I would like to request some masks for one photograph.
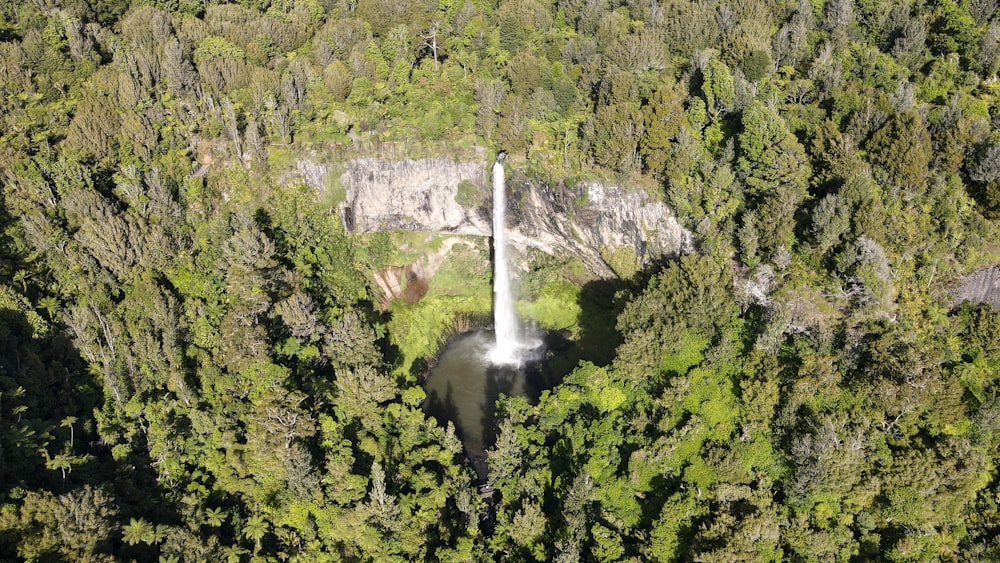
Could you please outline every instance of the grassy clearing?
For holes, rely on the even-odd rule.
[[[443,241],[443,236],[433,233],[418,231],[395,231],[390,234],[390,252],[387,258],[387,265],[404,265],[411,264],[430,253],[438,251]]]
[[[395,369],[396,374],[415,379],[414,366],[417,361],[430,359],[436,354],[447,339],[457,328],[463,316],[475,317],[489,312],[491,307],[491,294],[487,292],[460,297],[454,296],[429,295],[419,302],[411,305],[399,300],[393,301],[390,309],[392,317],[388,324],[393,344],[398,348],[399,361]]]
[[[533,319],[542,328],[546,330],[568,330],[576,334],[582,309],[579,302],[580,294],[580,288],[564,278],[556,278],[548,281],[542,288],[538,296],[534,301],[518,303],[518,312],[521,317]]]
[[[491,267],[488,260],[489,252],[484,239],[468,239],[452,246],[440,267],[433,277],[430,283],[430,295],[453,296],[458,297],[485,293],[489,295],[491,291]]]
[[[391,317],[388,326],[392,342],[398,349],[399,357],[396,374],[413,378],[414,366],[418,361],[432,358],[451,334],[463,328],[465,319],[487,316],[491,312],[492,292],[488,255],[485,240],[468,238],[453,245],[444,257],[443,261],[429,282],[428,293],[418,303],[408,304],[396,299],[390,306]],[[391,246],[385,263],[396,265],[411,264],[430,254],[441,251],[446,237],[432,233],[398,232],[391,235]]]
[[[390,304],[389,334],[398,354],[394,371],[399,376],[415,380],[425,362],[434,357],[448,338],[456,332],[487,325],[492,311],[491,267],[486,239],[466,238],[452,246],[429,283],[428,292],[420,302],[409,304],[397,299]],[[617,335],[614,329],[617,312],[609,302],[612,296],[585,289],[592,280],[578,260],[557,258],[539,253],[529,257],[529,269],[518,277],[520,299],[516,305],[520,319],[534,321],[542,330],[562,332],[577,344],[561,360],[567,363],[567,371],[581,360],[604,361],[617,342]],[[441,249],[445,236],[412,232],[390,234],[391,248],[387,249],[386,264],[401,265],[415,262],[422,257]]]

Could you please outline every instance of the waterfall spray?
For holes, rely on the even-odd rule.
[[[493,203],[494,288],[494,319],[495,345],[490,355],[490,360],[495,364],[514,364],[519,362],[520,349],[517,319],[514,310],[514,302],[507,257],[507,237],[505,221],[506,208],[505,195],[505,172],[502,164],[506,156],[506,152],[500,152],[493,167],[493,182],[494,186]]]

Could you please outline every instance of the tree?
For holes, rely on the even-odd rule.
[[[859,305],[875,306],[879,310],[884,310],[890,306],[896,295],[893,279],[893,273],[884,249],[876,242],[863,236],[847,246],[846,251],[837,257],[838,270],[844,274],[849,285],[849,293],[856,298]]]
[[[643,108],[644,118],[644,128],[641,149],[644,159],[645,168],[656,175],[672,176],[671,164],[674,160],[674,146],[682,128],[688,126],[682,103],[682,98],[671,83],[667,82],[655,91],[648,104]]]
[[[139,519],[131,518],[128,524],[122,527],[123,534],[122,539],[129,545],[135,545],[140,543],[151,544],[156,541],[156,528],[144,519]]]
[[[491,139],[497,125],[498,117],[501,112],[501,104],[505,99],[507,92],[506,84],[500,80],[489,80],[477,79],[475,86],[475,97],[478,104],[476,112],[476,129],[485,139]]]
[[[515,95],[527,98],[545,83],[549,69],[543,69],[542,62],[529,52],[520,52],[512,57],[506,66],[505,73],[511,90]]]
[[[712,118],[717,119],[733,110],[735,102],[735,93],[732,73],[727,65],[714,56],[712,52],[707,52],[701,55],[708,58],[702,67],[702,93],[708,109]]]
[[[72,561],[99,560],[112,560],[108,554],[117,526],[114,520],[117,514],[114,498],[104,491],[88,486],[57,496],[48,492],[28,491],[19,507],[12,513],[6,513],[0,526],[8,532],[16,533],[17,553],[19,557],[29,559],[57,557]]]
[[[202,80],[218,92],[227,92],[233,89],[245,86],[249,79],[249,70],[245,62],[246,56],[246,51],[221,36],[209,36],[200,42],[195,50],[192,58],[197,68]]]
[[[770,57],[767,52],[760,50],[754,50],[747,55],[741,63],[740,67],[747,79],[752,82],[757,82],[766,76],[772,64]]]
[[[524,151],[527,147],[528,135],[530,131],[527,116],[527,102],[521,97],[513,94],[509,94],[503,98],[500,108],[496,134],[501,146],[512,151]],[[487,125],[484,120],[483,125]]]
[[[269,526],[266,520],[261,515],[255,514],[248,518],[241,530],[241,535],[245,538],[251,540],[254,544],[254,554],[260,553],[261,547],[261,542],[269,530]]]
[[[818,250],[824,254],[839,244],[843,235],[850,230],[850,212],[841,201],[837,194],[828,194],[818,203],[813,212],[812,219],[812,233]]]
[[[96,92],[87,97],[73,117],[66,134],[66,142],[71,148],[97,160],[110,156],[115,147],[115,135],[118,129],[119,121],[118,115],[114,110],[116,102],[109,92]],[[106,74],[104,79],[111,83],[118,83]]]
[[[920,197],[926,192],[931,160],[933,155],[930,135],[919,113],[912,109],[894,115],[886,124],[873,135],[867,146],[874,169],[875,178],[884,182],[888,188],[889,201],[903,207],[909,202]]]
[[[341,102],[345,101],[349,96],[353,79],[347,66],[339,60],[333,59],[327,66],[323,74],[324,82],[336,101]]]
[[[641,111],[633,103],[619,103],[600,107],[594,119],[594,157],[598,164],[626,174],[636,171],[640,163],[639,150],[639,140],[643,134],[643,117]]]
[[[774,109],[756,100],[744,110],[742,120],[743,130],[737,137],[739,150],[736,167],[747,185],[747,208],[757,211],[758,217],[767,217],[767,222],[762,226],[759,221],[757,227],[760,233],[760,247],[765,258],[771,258],[780,247],[790,249],[794,241],[795,211],[806,196],[811,170],[803,147],[788,129],[785,121]]]

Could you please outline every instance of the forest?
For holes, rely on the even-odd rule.
[[[31,0],[0,5],[0,559],[33,561],[980,561],[1000,559],[1000,311],[985,304],[956,303],[949,290],[963,274],[1000,263],[1000,5],[993,0]],[[556,309],[575,312],[574,339],[596,330],[618,343],[605,359],[580,362],[535,402],[511,397],[497,402],[497,439],[487,459],[498,499],[489,531],[479,525],[484,508],[454,426],[425,415],[419,371],[441,340],[402,346],[408,303],[380,307],[371,272],[392,261],[392,236],[348,233],[334,211],[343,187],[316,190],[290,173],[304,154],[334,165],[358,157],[482,159],[484,169],[501,148],[510,168],[551,183],[596,177],[647,189],[670,206],[696,239],[692,253],[631,271],[604,296],[612,313],[602,327],[585,317],[586,280],[563,276]],[[539,284],[573,269],[553,259],[532,273]],[[490,307],[486,302],[440,322],[457,327]]]

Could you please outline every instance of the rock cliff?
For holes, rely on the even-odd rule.
[[[1000,308],[1000,265],[985,268],[969,274],[960,279],[952,289],[954,307],[960,305],[963,301],[967,300],[974,304],[987,303],[996,308]]]
[[[510,241],[517,247],[535,247],[549,254],[571,253],[577,256],[597,275],[608,276],[614,273],[616,261],[634,262],[638,268],[662,257],[684,252],[690,245],[691,235],[679,225],[670,209],[641,191],[592,183],[553,186],[529,180],[509,171],[508,188]],[[439,159],[390,161],[375,159],[358,159],[348,162],[340,180],[346,191],[346,198],[339,209],[348,231],[369,232],[384,230],[413,230],[466,235],[491,236],[490,211],[492,188],[487,177],[487,165],[480,162],[461,162]]]

